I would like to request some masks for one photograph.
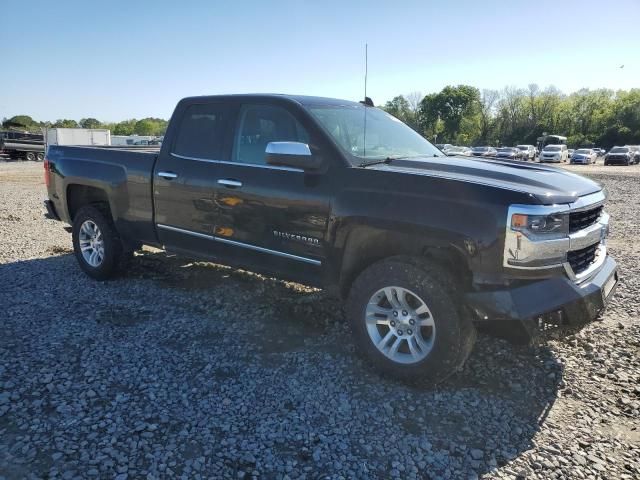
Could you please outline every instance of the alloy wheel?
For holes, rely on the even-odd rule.
[[[79,237],[79,245],[84,259],[88,264],[94,268],[100,266],[104,258],[104,242],[102,233],[96,223],[91,220],[87,220],[80,226]]]
[[[405,364],[417,363],[427,357],[434,345],[436,333],[436,329],[433,316],[425,301],[412,291],[402,287],[390,286],[379,290],[372,295],[366,307],[365,316],[366,326],[370,339],[381,353],[394,362]]]

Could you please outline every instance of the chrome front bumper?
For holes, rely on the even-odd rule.
[[[506,269],[537,271],[564,269],[568,277],[578,285],[592,278],[602,267],[607,257],[606,238],[608,236],[610,216],[603,211],[596,223],[576,232],[571,233],[560,238],[546,239],[542,237],[532,238],[512,232],[507,225],[503,258],[503,265]],[[604,203],[606,197],[602,191],[586,196],[571,204],[551,206],[521,205],[514,205],[509,208],[508,222],[514,212],[523,212],[535,214],[543,210],[545,214],[551,213],[568,214],[596,208]],[[567,253],[583,249],[598,244],[594,261],[586,270],[576,273],[567,259]],[[528,265],[515,265],[509,261],[516,259]]]

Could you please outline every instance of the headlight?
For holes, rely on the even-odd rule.
[[[559,235],[564,236],[568,234],[569,228],[568,214],[536,215],[514,213],[511,217],[511,229],[522,232],[526,235],[530,236],[545,235],[548,239],[550,235],[555,236]]]
[[[569,219],[566,207],[558,206],[512,205],[509,209],[505,235],[504,262],[504,267],[529,268],[539,268],[560,266],[566,260],[566,253],[569,248]]]

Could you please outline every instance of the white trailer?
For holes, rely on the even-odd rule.
[[[47,145],[95,145],[106,146],[111,145],[111,139],[110,130],[106,129],[93,129],[71,128],[49,128],[45,130],[45,140]]]

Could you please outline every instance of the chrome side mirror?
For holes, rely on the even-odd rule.
[[[277,166],[284,166],[306,170],[317,170],[321,165],[320,159],[312,155],[310,148],[307,144],[299,142],[281,141],[283,142],[271,142],[267,144],[265,151],[267,164]]]

